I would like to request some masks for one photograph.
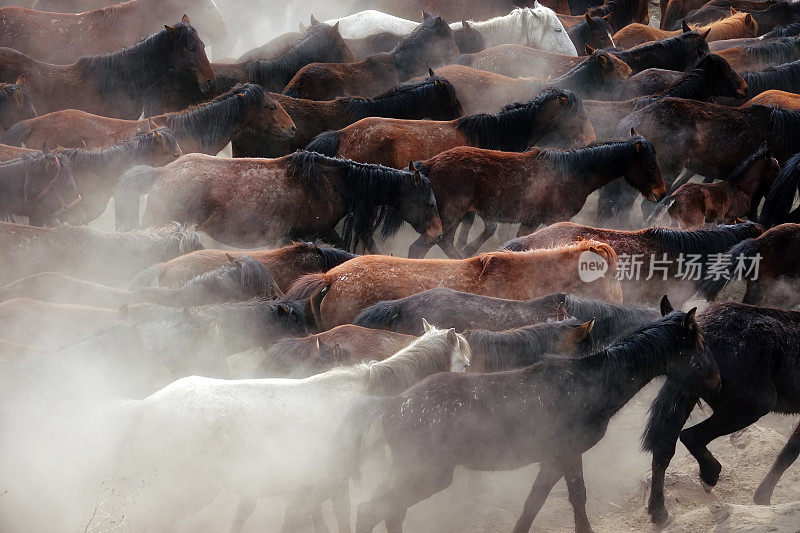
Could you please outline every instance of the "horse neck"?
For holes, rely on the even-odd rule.
[[[600,82],[595,71],[600,67],[592,59],[579,63],[579,64],[564,74],[551,80],[546,85],[559,88],[573,90],[579,90],[585,87],[590,87],[594,93],[598,90]]]
[[[628,156],[627,152],[616,154],[611,158],[598,164],[603,152],[613,148],[608,145],[597,145],[569,151],[552,151],[557,161],[558,166],[565,178],[570,178],[582,184],[583,187],[593,191],[609,183],[623,174],[625,169],[621,168],[622,160]]]
[[[658,97],[674,97],[702,101],[706,101],[712,94],[709,83],[711,74],[703,69],[694,69],[662,94]]]
[[[520,15],[516,14],[511,14],[494,18],[489,20],[477,22],[470,22],[470,25],[483,36],[487,47],[489,47],[504,43],[514,43],[519,41],[521,32],[524,38],[527,35],[524,21]]]
[[[131,140],[108,148],[97,150],[86,150],[74,149],[66,151],[73,171],[78,172],[85,170],[93,171],[102,170],[111,173],[125,169],[135,164],[149,164],[153,149],[143,149],[143,144],[128,144],[136,141]]]
[[[263,86],[269,90],[280,90],[290,81],[300,68],[318,60],[319,45],[314,35],[301,41],[286,52],[274,58],[266,60],[255,60],[247,63],[244,67],[248,72],[250,81]]]
[[[226,98],[222,100],[210,102],[183,112],[168,113],[153,118],[160,123],[159,119],[178,136],[190,137],[199,143],[204,153],[214,155],[218,153],[238,134],[244,130],[243,117],[235,121],[233,115],[228,113],[223,114],[228,121],[213,120],[213,115],[226,105],[230,105]],[[192,127],[193,122],[198,125],[205,125],[205,127]]]
[[[99,75],[95,72],[102,72],[100,82],[104,85],[112,87],[115,92],[122,92],[134,96],[138,96],[169,72],[170,67],[165,58],[159,57],[154,54],[142,54],[141,51],[144,46],[153,45],[150,39],[165,39],[169,37],[160,33],[157,37],[151,37],[139,44],[108,54],[83,59],[92,61],[89,65],[85,65],[84,75]]]

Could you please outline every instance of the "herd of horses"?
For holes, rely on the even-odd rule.
[[[112,0],[1,0],[0,17],[0,372],[4,520],[12,531],[28,518],[30,472],[40,471],[36,454],[18,452],[47,433],[85,449],[89,420],[105,428],[107,460],[70,470],[69,486],[92,501],[74,512],[86,532],[117,527],[119,518],[92,505],[99,480],[116,479],[126,522],[137,530],[166,530],[228,490],[240,497],[230,531],[240,531],[263,497],[285,497],[282,531],[328,531],[322,505],[330,500],[339,531],[351,531],[350,482],[367,462],[387,473],[370,498],[357,507],[356,532],[402,532],[407,509],[452,485],[454,470],[501,471],[540,465],[513,532],[527,532],[557,481],[564,478],[578,533],[590,532],[581,456],[603,438],[611,418],[654,377],[667,376],[651,407],[641,445],[653,455],[648,514],[660,528],[672,521],[665,504],[665,473],[680,441],[698,462],[701,481],[710,491],[723,468],[706,446],[714,439],[744,429],[769,413],[800,414],[800,310],[800,221],[800,4],[781,0],[662,0],[656,14],[645,0],[345,0],[310,8],[310,0],[282,1]],[[754,503],[767,505],[782,475],[800,455],[799,424],[755,491]],[[700,400],[712,408],[712,416],[684,430],[688,417]],[[301,21],[298,29],[264,40],[264,29]],[[744,260],[756,261],[750,277],[737,281],[737,270]],[[117,231],[89,228],[107,212]],[[231,58],[253,34],[262,45]],[[585,278],[587,257],[604,270]],[[379,252],[408,245],[407,258]],[[636,276],[619,275],[638,257]],[[446,258],[425,257],[436,246]]]

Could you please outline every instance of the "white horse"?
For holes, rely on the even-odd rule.
[[[534,8],[516,8],[507,15],[496,17],[486,21],[468,21],[469,26],[480,33],[483,37],[487,48],[503,44],[520,44],[565,55],[577,56],[577,52],[562,24],[553,10],[545,7],[536,2]],[[326,24],[339,24],[339,30],[343,37],[349,39],[357,39],[384,32],[407,36],[420,23],[373,10],[366,10],[343,18],[327,20]],[[452,30],[459,31],[462,27],[462,22],[451,23]]]
[[[336,490],[346,496],[347,480],[336,477],[330,455],[330,444],[338,426],[352,406],[365,396],[399,393],[430,374],[447,370],[462,372],[469,363],[469,347],[464,337],[454,331],[433,328],[425,322],[425,334],[410,345],[386,360],[338,368],[304,379],[261,379],[225,380],[196,377],[182,378],[143,400],[126,402],[117,415],[129,428],[122,436],[121,475],[136,473],[127,480],[143,488],[126,510],[129,522],[138,531],[149,525],[155,530],[166,530],[178,519],[209,504],[223,487],[244,496],[231,531],[238,531],[260,497],[288,495],[285,527],[291,530],[306,522]],[[350,505],[348,496],[335,507],[340,525],[349,524]],[[142,478],[148,478],[144,486],[138,481]]]

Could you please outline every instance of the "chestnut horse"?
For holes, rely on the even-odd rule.
[[[800,110],[800,95],[795,93],[778,90],[768,90],[755,96],[740,107],[745,107],[755,105],[759,105],[794,110]]]
[[[452,120],[464,114],[452,84],[430,71],[430,76],[423,80],[407,82],[374,98],[344,97],[329,101],[297,99],[283,95],[271,94],[283,106],[298,128],[292,140],[280,142],[253,134],[241,134],[234,139],[232,145],[234,157],[278,157],[306,147],[316,136],[326,131],[340,129],[364,118],[373,116],[380,117],[411,119]]]
[[[228,159],[197,154],[185,156],[162,168],[136,167],[122,177],[115,201],[118,228],[138,228],[139,196],[148,192],[144,221],[146,226],[160,225],[172,221],[192,223],[219,241],[241,247],[250,247],[319,236],[344,249],[355,248],[359,241],[373,250],[372,231],[383,220],[382,236],[387,237],[397,232],[405,219],[423,236],[422,240],[436,242],[441,234],[441,225],[430,181],[416,170],[404,171],[325,157],[315,153],[298,151],[292,155],[270,160],[250,158]],[[344,234],[341,238],[334,227],[345,216]]]
[[[632,24],[618,31],[613,37],[615,44],[622,48],[630,48],[651,41],[656,41],[675,36],[693,30],[703,35],[707,41],[751,37],[758,36],[758,26],[751,13],[739,13],[731,8],[731,16],[704,26],[691,27],[684,22],[682,30],[666,31],[642,24]]]
[[[550,224],[569,219],[577,214],[593,191],[621,176],[647,198],[662,198],[666,193],[652,145],[645,139],[638,135],[626,140],[604,142],[569,151],[538,149],[519,154],[464,147],[455,148],[415,165],[430,179],[437,200],[444,233],[438,244],[452,259],[473,254],[494,234],[497,222],[522,223],[518,234],[523,235],[535,230],[540,224]],[[453,237],[460,221],[470,212],[480,215],[485,223],[484,232],[460,252],[453,246]],[[419,238],[409,248],[409,257],[423,257],[434,244]]]
[[[786,223],[771,228],[759,236],[741,242],[728,251],[727,274],[716,279],[703,280],[698,290],[699,296],[713,301],[729,283],[736,280],[735,270],[741,258],[747,264],[759,257],[757,279],[745,275],[746,287],[742,301],[747,304],[791,308],[800,304],[800,224]]]
[[[446,122],[376,118],[363,119],[341,130],[323,133],[311,142],[307,149],[333,157],[342,157],[362,162],[380,164],[396,168],[404,168],[409,160],[429,158],[456,146],[468,146],[496,150],[520,152],[534,146],[582,146],[595,140],[594,132],[579,98],[570,92],[557,89],[548,89],[529,102],[507,106],[497,115],[473,115]]]
[[[198,250],[150,267],[137,275],[131,284],[133,287],[146,286],[177,287],[206,272],[212,271],[226,264],[229,256],[236,258],[247,255],[262,263],[270,272],[279,288],[285,292],[300,277],[306,274],[327,271],[356,256],[355,255],[335,248],[316,246],[312,243],[301,242],[273,250],[260,250],[244,252],[217,250]]]
[[[626,302],[631,301],[649,302],[660,295],[668,294],[677,301],[684,302],[695,292],[700,281],[708,273],[708,256],[722,253],[746,239],[759,236],[764,230],[757,224],[750,222],[690,232],[663,228],[652,228],[636,231],[628,231],[598,228],[566,222],[562,222],[508,242],[503,248],[515,251],[525,251],[533,249],[545,249],[582,239],[595,240],[608,243],[620,256],[620,265],[625,269],[619,273],[622,290]],[[699,255],[697,279],[688,276],[685,280],[680,277],[681,267],[679,256]]]
[[[793,2],[769,0],[711,0],[697,10],[687,15],[684,20],[691,24],[707,24],[728,16],[731,8],[751,13],[757,24],[761,33],[767,33],[778,27],[800,21],[800,6]],[[678,20],[674,27],[669,29],[676,29],[681,24]]]
[[[225,23],[212,0],[129,0],[106,8],[77,14],[41,12],[17,7],[0,8],[0,27],[5,28],[0,38],[0,47],[10,47],[46,63],[69,64],[81,57],[107,53],[133,44],[161,28],[164,21],[174,20],[188,12],[199,22],[202,33],[215,41],[225,36]]]
[[[14,145],[40,146],[45,142],[50,146],[78,147],[104,147],[119,143],[136,135],[152,125],[166,127],[174,132],[184,153],[204,153],[215,156],[237,135],[247,132],[257,132],[271,139],[291,139],[296,131],[294,123],[280,104],[260,86],[249,83],[234,88],[211,101],[183,111],[156,116],[149,119],[131,120],[115,119],[71,109],[54,112],[21,122],[7,131],[2,141]]]
[[[314,100],[330,100],[339,96],[349,95],[367,97],[373,97],[415,76],[422,74],[426,69],[447,63],[458,55],[458,48],[453,36],[453,31],[441,17],[427,15],[419,26],[394,49],[388,53],[374,55],[354,63],[313,63],[302,68],[288,83],[283,92],[289,96]]]
[[[166,128],[158,128],[152,131],[145,132],[111,147],[95,150],[71,149],[57,149],[55,153],[67,156],[77,189],[81,196],[84,222],[89,222],[103,214],[116,185],[116,179],[125,171],[135,165],[161,166],[173,161],[183,154],[174,134]],[[24,148],[0,145],[0,161],[10,160],[36,151]]]
[[[476,294],[519,300],[534,298],[556,291],[566,291],[616,302],[623,301],[618,281],[611,276],[603,277],[588,283],[580,280],[578,273],[578,261],[581,254],[590,250],[606,262],[612,272],[616,270],[617,255],[609,245],[591,241],[581,242],[545,250],[537,250],[524,253],[494,252],[463,260],[441,259],[410,259],[387,256],[359,256],[325,273],[307,275],[299,279],[285,296],[289,300],[309,299],[318,327],[323,330],[350,322],[365,308],[380,301],[396,299],[436,287],[445,287]]]
[[[0,83],[0,134],[4,130],[6,130],[19,121],[36,117],[36,111],[24,86],[26,79],[24,75],[20,75],[17,79],[15,83]]]
[[[216,79],[196,31],[185,18],[180,24],[169,26],[134,45],[108,54],[84,57],[69,65],[53,65],[36,60],[10,48],[0,48],[0,78],[10,81],[26,73],[26,89],[34,100],[38,113],[46,113],[62,109],[78,109],[110,117],[136,119],[141,115],[145,90],[171,71],[190,71],[202,91],[210,90]]]
[[[512,78],[460,65],[449,65],[438,70],[439,74],[449,80],[455,88],[466,113],[495,113],[508,103],[530,100],[546,88],[553,87],[572,91],[581,98],[594,98],[611,90],[618,80],[627,78],[630,74],[630,68],[611,53],[596,50],[587,58],[561,76],[547,80],[523,79]]]
[[[31,226],[42,226],[58,220],[81,224],[84,218],[81,200],[67,157],[63,155],[46,152],[34,152],[0,163],[0,219],[7,220],[14,216],[20,217],[27,216]]]
[[[759,192],[758,198],[764,195],[780,171],[780,166],[765,143],[760,149],[746,160],[723,181],[709,184],[701,183],[685,183],[663,200],[655,210],[645,225],[652,225],[666,212],[671,220],[677,223],[680,228],[689,230],[698,229],[707,223],[716,223],[733,224],[736,220],[748,217],[755,220],[758,206],[753,200]]]

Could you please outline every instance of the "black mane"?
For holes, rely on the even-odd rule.
[[[654,96],[657,98],[666,97],[672,97],[706,101],[713,95],[713,86],[711,82],[715,76],[727,70],[731,70],[730,66],[726,60],[717,54],[710,53],[701,58],[688,74],[671,87]]]
[[[406,82],[380,95],[370,99],[357,97],[343,98],[346,102],[346,114],[350,120],[355,121],[371,116],[390,118],[401,118],[416,119],[429,118],[420,114],[438,100],[438,96],[444,90],[448,95],[447,101],[454,101],[458,108],[452,110],[452,115],[445,110],[441,118],[456,118],[462,114],[461,105],[457,98],[455,89],[451,83],[444,78],[433,76],[423,80]]]
[[[766,40],[767,39],[783,37],[792,37],[800,35],[800,23],[796,22],[785,26],[779,27],[763,35],[762,38]]]
[[[768,68],[759,72],[747,73],[742,76],[747,84],[747,93],[746,98],[749,99],[767,90],[776,89],[792,92],[797,92],[800,88],[800,60],[778,66]]]
[[[16,105],[16,91],[22,91],[24,102],[25,114],[30,117],[35,117],[35,112],[31,100],[24,86],[24,85],[13,83],[0,83],[0,121],[2,121],[9,107]]]
[[[97,171],[104,171],[115,165],[138,162],[145,164],[153,154],[156,145],[155,141],[157,132],[177,153],[178,142],[174,133],[169,128],[160,128],[153,132],[144,132],[111,147],[92,150],[76,149],[72,148],[56,150],[60,154],[65,155],[70,161],[72,169],[76,171],[84,170]]]
[[[429,15],[413,31],[390,52],[371,56],[375,58],[393,56],[395,66],[403,79],[407,79],[413,76],[420,68],[434,66],[421,64],[428,60],[428,48],[440,29],[445,31],[449,35],[450,39],[454,39],[452,30],[440,17]],[[442,20],[442,24],[437,24],[437,20]]]
[[[724,252],[743,240],[760,234],[763,230],[758,224],[750,221],[732,225],[721,225],[711,229],[687,231],[665,228],[647,228],[643,233],[650,237],[662,247],[674,254],[708,254]]]
[[[747,47],[746,49],[748,57],[752,60],[773,64],[780,65],[794,61],[798,59],[798,38],[789,36],[790,37],[782,37],[774,41],[770,41]]]
[[[635,148],[636,142],[643,142],[654,158],[655,152],[651,144],[641,136],[637,135],[624,140],[615,140],[598,142],[579,148],[571,150],[540,150],[540,156],[548,159],[553,162],[562,173],[567,173],[572,170],[581,173],[588,171],[593,172],[603,168],[617,168],[625,165],[625,161],[638,157]]]
[[[666,39],[642,44],[627,50],[616,49],[610,50],[616,57],[630,66],[634,74],[647,68],[658,68],[681,71],[692,65],[698,57],[710,52],[706,43],[695,51],[688,50],[685,42],[689,37],[700,38],[699,34],[695,31],[691,31]]]
[[[0,217],[8,217],[24,214],[17,212],[19,208],[32,200],[32,196],[36,191],[32,190],[33,185],[44,179],[51,180],[54,176],[54,172],[48,170],[48,162],[57,158],[62,167],[62,171],[69,172],[69,163],[66,157],[62,155],[46,154],[39,152],[32,152],[11,160],[0,162]]]

